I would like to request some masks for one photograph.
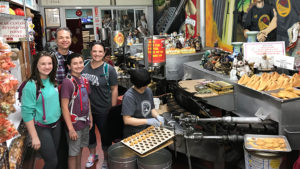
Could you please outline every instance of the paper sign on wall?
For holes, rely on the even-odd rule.
[[[270,58],[274,58],[276,56],[285,56],[285,44],[283,41],[279,41],[277,42],[256,42],[244,43],[243,46],[244,58],[249,62],[255,62],[255,63],[259,62],[262,58],[262,56],[267,55],[269,59]]]
[[[9,13],[9,2],[4,2],[0,1],[0,13],[10,14]]]
[[[295,57],[283,56],[275,56],[274,59],[274,65],[278,67],[287,69],[294,70],[294,67]]]
[[[19,38],[25,38],[26,36],[25,21],[22,19],[14,19],[12,20],[8,18],[4,18],[0,20],[0,36],[4,38],[5,38],[6,41],[19,41]]]

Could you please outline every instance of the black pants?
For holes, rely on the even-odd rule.
[[[58,156],[58,165],[56,169],[67,169],[68,167],[68,146],[66,134],[61,134],[61,138],[59,143]],[[64,122],[60,122],[62,123],[61,126],[62,126],[61,129],[61,133],[65,133],[66,128],[66,124]]]
[[[91,130],[90,129],[89,148],[95,148],[97,144],[95,130],[95,125],[96,125],[101,136],[101,142],[102,148],[105,152],[106,151],[108,147],[112,144],[112,141],[108,133],[109,132],[108,125],[108,113],[105,117],[104,115],[92,114],[93,118],[93,126]]]
[[[57,167],[58,163],[58,158],[57,153],[59,145],[61,134],[61,122],[58,122],[56,127],[55,128],[51,128],[36,126],[36,130],[41,143],[41,147],[39,150],[40,153],[45,163],[43,169],[54,169]]]

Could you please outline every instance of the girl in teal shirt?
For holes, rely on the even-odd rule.
[[[22,91],[21,106],[21,112],[22,116],[32,140],[32,148],[39,151],[45,163],[43,169],[55,169],[58,163],[57,152],[59,142],[61,133],[60,123],[61,111],[59,99],[59,95],[55,78],[56,77],[57,63],[56,58],[52,56],[47,52],[42,52],[35,56],[32,64],[31,75]]]

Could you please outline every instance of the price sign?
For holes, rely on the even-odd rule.
[[[269,59],[270,58],[274,58],[276,56],[285,56],[285,44],[283,41],[280,41],[276,42],[256,42],[244,43],[243,46],[244,58],[249,62],[259,63],[259,62],[262,58],[262,56],[267,55]]]
[[[278,67],[287,69],[294,70],[295,57],[283,56],[275,56],[274,59],[274,65]]]

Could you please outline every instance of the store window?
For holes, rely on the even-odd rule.
[[[126,33],[131,32],[134,27],[134,10],[132,9],[128,9],[124,10],[113,10],[115,20],[117,21],[116,28],[116,30],[122,30]]]
[[[138,23],[142,17],[146,17],[145,13],[145,9],[117,9],[107,10],[103,9],[102,11],[101,9],[102,25],[105,28],[111,28],[111,30],[121,30],[125,32],[126,33],[133,31],[139,26]],[[145,26],[148,27],[148,25]]]
[[[101,11],[102,21],[102,26],[105,28],[109,28],[116,29],[111,27],[114,25],[112,19],[112,11],[110,10],[103,10]]]

